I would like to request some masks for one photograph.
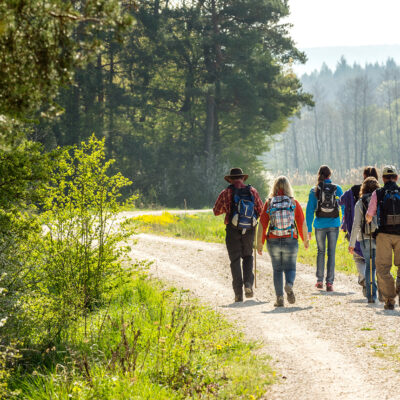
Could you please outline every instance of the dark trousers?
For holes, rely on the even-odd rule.
[[[252,286],[254,281],[253,266],[253,254],[252,256],[255,229],[248,230],[242,235],[242,231],[235,228],[228,224],[226,227],[226,244],[230,260],[230,264],[232,276],[232,284],[235,295],[242,295],[243,284]],[[243,264],[241,267],[241,257],[243,260]],[[242,267],[243,269],[243,275],[242,272]]]

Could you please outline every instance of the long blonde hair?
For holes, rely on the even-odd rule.
[[[275,179],[275,180],[269,195],[268,198],[270,198],[274,197],[278,195],[279,191],[283,191],[283,195],[287,196],[291,198],[294,198],[294,193],[291,185],[287,177],[285,176],[280,176]]]

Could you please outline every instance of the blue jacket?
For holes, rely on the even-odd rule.
[[[341,224],[340,217],[334,218],[323,218],[315,217],[315,211],[317,207],[317,198],[315,194],[315,186],[310,191],[306,211],[306,220],[307,224],[308,232],[312,232],[312,227],[319,229],[336,227],[340,227]],[[341,187],[337,185],[337,198],[339,198],[343,195],[343,191]],[[332,183],[331,179],[326,179],[324,183]],[[344,206],[341,206],[342,210],[342,216],[344,212]]]

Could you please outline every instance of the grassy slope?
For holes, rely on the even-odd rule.
[[[32,371],[21,371],[12,378],[11,387],[19,393],[15,398],[36,400],[43,399],[100,399],[104,400],[135,399],[232,398],[239,399],[260,398],[274,379],[266,357],[254,354],[255,344],[244,341],[236,329],[215,312],[198,304],[185,293],[163,287],[161,283],[150,280],[143,275],[126,280],[124,285],[113,293],[109,305],[92,314],[88,320],[86,336],[84,321],[78,321],[62,343],[43,352],[42,358],[37,359]]]

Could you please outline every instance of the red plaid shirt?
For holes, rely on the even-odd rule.
[[[226,214],[224,223],[229,225],[230,219],[231,208],[233,193],[232,189],[228,187],[221,192],[218,197],[215,203],[213,210],[215,217],[224,213]],[[254,198],[255,210],[258,216],[260,216],[263,208],[263,204],[257,191],[255,188],[251,187],[250,190]],[[243,183],[240,187],[246,187]]]

